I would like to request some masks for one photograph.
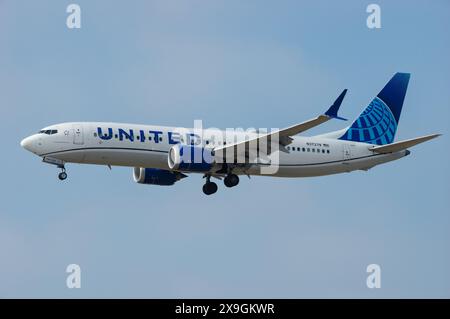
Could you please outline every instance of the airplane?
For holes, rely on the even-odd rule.
[[[61,170],[58,176],[61,181],[67,178],[65,163],[75,163],[133,167],[134,181],[141,184],[160,185],[173,185],[191,173],[202,173],[206,181],[203,186],[203,192],[207,195],[214,194],[219,187],[210,178],[222,179],[226,187],[235,187],[239,182],[239,176],[307,177],[320,176],[361,170],[366,171],[374,166],[399,159],[410,154],[409,148],[442,135],[435,134],[394,142],[396,132],[410,77],[410,73],[396,73],[351,125],[341,130],[309,137],[297,135],[332,119],[346,120],[337,114],[348,89],[342,92],[326,112],[310,120],[281,129],[268,132],[261,132],[257,130],[231,132],[215,129],[201,129],[196,131],[188,128],[100,122],[76,122],[51,125],[24,139],[20,143],[22,147],[42,158],[43,162],[55,165]]]

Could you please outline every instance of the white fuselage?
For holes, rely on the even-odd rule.
[[[145,125],[93,122],[83,122],[81,123],[66,123],[53,125],[44,129],[39,133],[31,136],[22,141],[22,146],[39,156],[60,160],[66,163],[76,163],[121,166],[155,168],[169,170],[168,161],[168,152],[175,143],[194,143],[211,148],[223,146],[225,142],[229,144],[249,138],[258,136],[256,132],[226,132],[226,142],[224,131],[203,129],[200,134],[192,129]],[[277,151],[272,153],[264,163],[258,161],[236,170],[235,174],[262,175],[261,166],[270,164],[275,168],[268,176],[291,177],[300,177],[317,176],[347,172],[355,170],[366,170],[376,165],[398,159],[409,154],[405,150],[393,153],[383,154],[374,153],[370,149],[370,144],[347,141],[317,136],[312,137],[294,136],[291,144],[287,146],[286,151]]]

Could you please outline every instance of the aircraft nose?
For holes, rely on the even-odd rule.
[[[32,136],[28,136],[30,137],[27,137],[20,142],[21,147],[22,147],[27,150],[32,152],[34,141],[33,137]]]

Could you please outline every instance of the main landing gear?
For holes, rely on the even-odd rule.
[[[206,182],[203,186],[203,190],[204,194],[209,195],[211,195],[217,192],[218,187],[216,183],[210,181],[211,176],[209,175],[207,175],[206,178]]]
[[[239,181],[239,179],[238,175],[234,174],[229,174],[224,178],[224,182],[225,186],[230,188],[235,186],[238,185]]]
[[[205,174],[206,182],[203,186],[203,192],[207,195],[211,195],[217,192],[218,188],[217,184],[213,182],[210,181],[211,175],[206,175]],[[235,186],[239,184],[239,179],[238,175],[229,173],[224,179],[224,184],[225,186],[230,188]]]

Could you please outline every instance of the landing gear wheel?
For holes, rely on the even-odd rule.
[[[64,170],[63,172],[59,173],[58,177],[61,181],[66,179],[67,178],[67,174]]]
[[[215,193],[216,192],[217,192],[218,187],[216,183],[212,182],[206,182],[203,186],[203,191],[206,195],[210,195]]]
[[[233,174],[230,174],[226,176],[224,180],[224,183],[226,187],[233,187],[237,185],[238,185],[239,181],[239,177],[237,175]]]

